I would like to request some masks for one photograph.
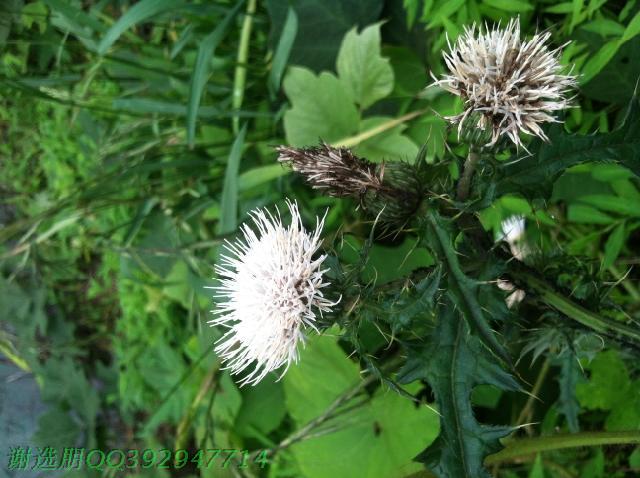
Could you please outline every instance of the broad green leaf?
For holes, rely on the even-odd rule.
[[[471,392],[476,385],[485,384],[493,385],[503,390],[519,390],[519,386],[511,376],[502,370],[496,361],[486,350],[480,341],[470,331],[466,322],[452,302],[447,301],[440,305],[436,329],[430,338],[412,346],[405,365],[399,374],[400,383],[407,383],[422,379],[428,381],[435,394],[440,416],[441,432],[435,442],[419,455],[418,459],[440,478],[487,478],[491,475],[483,467],[484,457],[502,449],[499,440],[510,432],[510,427],[495,427],[482,425],[476,421],[470,400]]]
[[[434,262],[433,258],[425,248],[418,246],[416,239],[406,238],[402,243],[395,245],[374,244],[368,252],[366,263],[362,271],[361,279],[364,283],[373,282],[378,286],[404,277],[417,269],[432,266]],[[354,264],[358,262],[363,243],[351,235],[343,237],[340,259],[346,263]]]
[[[222,234],[232,232],[237,229],[238,199],[238,173],[243,150],[247,127],[246,122],[233,142],[227,163],[221,199],[221,215],[217,233]]]
[[[418,146],[408,137],[401,132],[405,129],[404,125],[399,125],[388,130],[383,133],[377,134],[362,142],[354,148],[354,152],[358,155],[366,158],[371,161],[377,162],[385,160],[400,160],[409,162],[413,162],[419,150]],[[362,120],[360,127],[361,131],[367,131],[377,127],[393,119],[382,117],[371,117]]]
[[[604,255],[602,262],[602,269],[607,269],[614,264],[624,244],[626,238],[625,231],[625,223],[620,223],[609,236],[605,244]]]
[[[334,69],[336,56],[342,39],[346,32],[356,25],[363,27],[378,20],[383,4],[383,0],[297,0],[290,2],[284,2],[280,0],[266,0],[266,7],[270,17],[272,30],[270,35],[271,45],[275,47],[276,42],[280,39],[287,19],[289,8],[293,8],[297,15],[298,23],[298,31],[289,56],[289,63],[293,65],[305,66],[316,72]]]
[[[627,104],[634,94],[636,88],[637,80],[640,76],[640,35],[622,45],[604,69],[591,80],[580,87],[580,95],[603,102],[610,102],[622,105]]]
[[[275,429],[276,429],[286,414],[284,391],[282,382],[276,382],[273,376],[269,376],[256,385],[251,387],[244,387],[241,389],[242,401],[242,405],[238,412],[234,427],[237,432],[245,436],[250,436],[259,438],[268,434]]]
[[[640,402],[637,398],[640,394],[640,381],[632,381],[626,366],[616,350],[609,350],[600,353],[587,367],[590,371],[590,377],[587,382],[578,384],[576,388],[576,394],[581,405],[586,409],[595,410],[595,409],[609,411],[605,424],[606,429],[611,431],[639,429],[640,425]]]
[[[38,447],[55,446],[58,444],[72,444],[77,443],[77,438],[81,431],[81,427],[75,422],[68,411],[63,410],[58,407],[55,407],[42,414],[38,419],[38,428],[32,439]]]
[[[298,31],[298,20],[297,15],[292,6],[289,6],[286,19],[274,54],[269,77],[269,83],[272,90],[276,93],[280,88],[281,79],[290,56],[292,46]]]
[[[351,96],[342,83],[332,74],[324,72],[317,76],[307,69],[298,67],[291,67],[284,80],[284,89],[292,105],[286,112],[284,116],[284,126],[288,144],[299,147],[317,143],[319,139],[328,142],[335,141],[354,134],[358,131],[359,123],[359,115]]]
[[[203,39],[200,43],[197,56],[192,74],[189,95],[189,101],[187,105],[187,139],[190,146],[194,145],[197,114],[209,73],[211,58],[218,45],[222,40],[231,22],[235,17],[244,3],[243,1],[238,1],[236,5],[225,17],[222,21],[217,24],[214,30]]]
[[[500,195],[508,193],[518,193],[530,198],[548,198],[551,193],[554,182],[567,168],[590,161],[612,161],[627,167],[637,175],[640,175],[640,106],[638,98],[633,97],[626,117],[621,127],[610,133],[589,135],[567,135],[560,126],[553,127],[549,132],[549,144],[536,139],[530,149],[532,153],[532,157],[516,158],[501,168],[501,177],[498,181],[497,190]]]
[[[345,404],[347,409],[326,423],[334,431],[294,444],[291,449],[302,472],[301,476],[312,478],[334,478],[338,476],[356,476],[366,478],[387,478],[391,476],[403,476],[421,468],[411,460],[419,450],[434,439],[438,431],[437,414],[423,405],[418,406],[410,400],[385,388],[380,388],[369,402],[355,399]],[[287,404],[299,428],[325,412],[326,408],[342,394],[360,382],[358,368],[337,345],[333,337],[321,336],[310,340],[306,348],[302,350],[300,363],[290,369],[284,379]]]
[[[366,28],[359,34],[355,27],[347,33],[343,40],[336,62],[336,67],[340,81],[344,84],[347,90],[361,109],[365,109],[377,101],[387,96],[393,90],[394,77],[393,70],[388,59],[381,57],[380,46],[381,41],[380,32],[381,24],[377,23]]]
[[[301,351],[301,360],[297,365],[291,366],[283,380],[287,409],[297,424],[303,425],[322,413],[340,394],[359,383],[362,379],[357,365],[346,358],[343,352],[332,337],[327,335],[314,338]]]
[[[152,17],[161,13],[172,10],[181,8],[185,4],[172,0],[142,0],[134,5],[121,16],[118,20],[106,33],[98,45],[98,54],[104,55],[123,33],[134,25],[147,20]]]

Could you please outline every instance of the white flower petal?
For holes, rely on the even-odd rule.
[[[244,237],[224,246],[228,254],[221,257],[220,263],[215,267],[221,283],[214,288],[215,294],[221,301],[210,324],[226,326],[228,330],[218,341],[215,350],[223,360],[232,374],[240,374],[255,364],[254,368],[242,378],[241,384],[256,384],[270,372],[284,365],[288,368],[291,363],[298,360],[297,344],[304,343],[304,327],[315,329],[316,313],[330,310],[335,304],[324,297],[321,289],[329,284],[323,281],[323,272],[321,268],[325,255],[312,259],[320,246],[320,235],[324,219],[318,219],[315,231],[309,234],[304,228],[296,203],[287,201],[287,205],[291,215],[290,226],[283,226],[279,213],[275,216],[265,210],[254,210],[250,214],[257,233],[247,224],[243,224],[240,229]]]

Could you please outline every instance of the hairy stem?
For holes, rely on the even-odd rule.
[[[480,158],[480,155],[478,150],[472,146],[470,147],[468,155],[463,167],[463,171],[457,186],[457,195],[456,197],[458,201],[465,201],[468,197],[473,176],[478,162]]]

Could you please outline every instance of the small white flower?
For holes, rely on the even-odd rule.
[[[529,252],[527,246],[523,242],[526,228],[524,216],[518,215],[514,215],[502,221],[501,226],[502,233],[500,239],[507,242],[514,257],[517,259],[522,261]]]
[[[327,285],[322,279],[325,271],[320,269],[327,255],[312,258],[320,246],[320,236],[324,219],[318,219],[314,233],[309,233],[304,229],[296,203],[287,201],[288,208],[291,214],[291,224],[287,227],[283,225],[279,213],[274,216],[266,210],[255,209],[250,214],[258,233],[245,223],[241,227],[244,238],[224,244],[229,254],[221,257],[220,265],[215,266],[221,284],[213,288],[217,298],[223,299],[214,313],[219,316],[208,323],[230,327],[228,331],[218,340],[215,350],[234,374],[239,374],[255,363],[255,367],[242,379],[241,384],[256,384],[270,372],[286,365],[283,376],[291,363],[298,360],[297,344],[305,339],[303,328],[309,327],[317,331],[315,324],[316,314],[328,311],[336,304],[324,298],[321,289]]]
[[[486,146],[494,145],[502,135],[506,135],[518,146],[522,146],[519,133],[530,134],[548,140],[539,124],[558,121],[551,115],[556,111],[568,108],[570,100],[564,97],[570,89],[576,86],[575,76],[561,74],[562,68],[559,62],[560,48],[551,51],[545,45],[551,36],[551,32],[537,33],[528,41],[521,41],[518,18],[513,18],[503,30],[498,26],[490,30],[485,25],[485,30],[477,29],[475,24],[466,28],[453,47],[449,44],[450,53],[443,55],[450,73],[434,83],[464,99],[465,112],[447,119],[459,124],[459,134],[465,119],[473,113],[479,113],[477,127],[491,131],[491,140]]]

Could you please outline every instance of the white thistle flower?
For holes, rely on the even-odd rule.
[[[274,216],[266,210],[255,209],[250,214],[258,233],[245,223],[241,227],[244,238],[237,239],[234,243],[226,242],[225,247],[230,254],[221,257],[220,265],[216,265],[215,269],[220,279],[220,285],[212,288],[216,293],[215,297],[223,299],[214,313],[219,316],[209,324],[226,326],[230,328],[218,341],[215,350],[233,374],[239,374],[255,363],[255,368],[242,379],[241,384],[256,384],[270,372],[286,364],[285,373],[291,363],[298,360],[297,344],[305,339],[303,327],[309,327],[317,331],[315,324],[316,312],[330,311],[331,307],[336,304],[324,298],[321,289],[327,285],[323,280],[324,271],[321,267],[326,255],[312,259],[320,245],[320,236],[324,220],[317,218],[316,230],[310,233],[304,229],[296,202],[286,201],[291,215],[291,224],[287,227],[283,226],[279,213]]]
[[[545,44],[551,36],[551,32],[537,33],[528,41],[521,41],[518,18],[513,18],[503,30],[498,26],[491,30],[485,25],[484,32],[474,24],[466,28],[453,47],[448,43],[450,52],[443,55],[450,73],[439,80],[434,77],[435,83],[464,100],[465,111],[459,115],[446,118],[459,124],[459,135],[465,121],[473,112],[478,114],[477,127],[491,131],[491,139],[487,146],[493,146],[503,134],[518,146],[523,146],[519,136],[520,132],[538,136],[544,140],[548,139],[539,124],[547,122],[559,122],[551,115],[556,111],[567,108],[571,99],[564,96],[577,84],[574,76],[561,74],[562,68],[559,61],[560,48],[550,51]]]

